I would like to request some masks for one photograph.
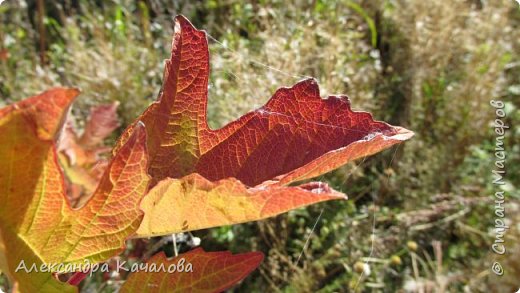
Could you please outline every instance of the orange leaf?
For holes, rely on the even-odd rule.
[[[70,116],[66,123],[58,144],[59,156],[59,161],[66,175],[67,191],[68,197],[74,207],[83,204],[93,192],[104,170],[105,165],[105,160],[101,158],[101,154],[109,152],[111,148],[107,147],[102,144],[104,139],[114,131],[119,125],[116,112],[118,105],[118,101],[114,103],[91,107],[89,120],[87,122],[82,135],[78,137],[76,129],[74,128],[73,121]]]
[[[76,89],[55,88],[44,92],[42,94],[31,97],[19,102],[0,109],[0,119],[7,116],[7,114],[18,111],[22,113],[33,123],[37,125],[37,133],[40,138],[45,140],[54,139],[56,138],[66,117],[66,114],[73,100],[80,92]]]
[[[5,255],[3,257],[8,268],[3,268],[19,285],[19,289],[24,292],[65,290],[70,291],[72,287],[58,282],[48,273],[29,273],[25,270],[14,271],[23,259],[27,268],[34,264],[39,268],[41,264],[83,265],[86,259],[91,263],[102,261],[116,254],[121,250],[127,237],[135,232],[142,220],[142,213],[139,209],[139,203],[147,188],[149,178],[147,174],[146,137],[143,125],[137,125],[133,134],[112,159],[93,196],[81,209],[73,210],[65,199],[63,175],[58,164],[55,141],[56,134],[61,128],[67,109],[78,91],[55,89],[0,110],[0,160],[4,163],[0,165],[0,230]],[[57,266],[52,272],[59,271]]]
[[[275,186],[258,186],[254,188],[248,188],[239,181],[233,178],[212,182],[197,174],[193,174],[181,179],[165,179],[155,186],[142,201],[141,208],[146,212],[142,223],[137,232],[138,237],[147,237],[208,228],[218,226],[235,224],[268,218],[293,209],[318,202],[335,199],[346,199],[346,196],[329,188],[326,184],[317,182],[301,185],[297,187]]]
[[[120,290],[121,293],[142,292],[198,292],[202,293],[221,292],[229,288],[244,278],[255,269],[256,269],[263,259],[262,253],[258,252],[253,252],[233,255],[228,252],[206,252],[200,248],[198,248],[178,256],[168,261],[163,253],[159,253],[153,256],[147,263],[149,268],[154,263],[158,268],[161,264],[167,269],[172,265],[178,266],[180,260],[184,258],[184,267],[186,270],[187,264],[191,264],[192,268],[192,272],[177,272],[171,273],[165,272],[159,273],[139,272],[131,274]]]

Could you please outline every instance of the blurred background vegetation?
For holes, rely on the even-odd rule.
[[[209,112],[211,126],[218,127],[265,103],[277,88],[291,85],[305,76],[315,77],[320,83],[322,94],[346,93],[350,96],[354,109],[371,111],[377,119],[406,127],[417,133],[411,141],[373,157],[351,164],[320,178],[349,195],[349,201],[324,203],[260,222],[195,232],[207,250],[229,249],[234,252],[260,250],[268,256],[260,268],[232,291],[239,292],[513,292],[520,287],[520,175],[520,111],[520,9],[516,1],[454,0],[355,0],[250,1],[82,0],[37,1],[7,0],[0,7],[0,107],[58,85],[79,87],[83,92],[73,110],[78,127],[82,127],[91,106],[119,100],[119,116],[123,128],[153,101],[160,90],[164,59],[168,58],[175,14],[185,14],[197,27],[208,31],[211,51],[211,66]],[[505,236],[507,257],[498,258],[489,250],[494,238],[494,192],[498,190],[492,183],[495,137],[491,124],[494,118],[494,109],[488,104],[492,99],[505,101],[508,129],[505,143],[507,155],[506,215],[510,228]],[[116,291],[124,276],[100,275],[83,283],[86,292]],[[159,239],[133,241],[124,255],[128,258],[141,248],[171,250],[169,242]],[[505,275],[497,278],[489,268],[496,258],[504,265]],[[0,286],[7,286],[2,278]]]

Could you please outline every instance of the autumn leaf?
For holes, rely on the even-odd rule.
[[[58,147],[60,164],[64,170],[66,181],[68,197],[74,207],[83,205],[94,191],[108,163],[101,155],[105,153],[110,152],[111,148],[104,145],[103,142],[119,125],[117,117],[117,112],[118,102],[96,106],[91,108],[89,118],[86,123],[82,134],[78,136],[78,131],[74,125],[73,119],[69,116],[59,141]]]
[[[101,144],[105,138],[109,136],[113,131],[119,127],[119,123],[117,117],[117,109],[119,104],[118,102],[114,102],[110,104],[100,105],[92,108],[90,112],[90,116],[87,122],[83,133],[79,139],[78,143],[87,147],[95,147]]]
[[[308,205],[315,202],[334,199],[346,199],[345,195],[329,188],[326,184],[319,182],[314,182],[294,187],[261,185],[253,188],[249,188],[236,179],[232,178],[212,182],[197,174],[193,174],[180,179],[166,179],[158,183],[156,187],[151,190],[141,203],[141,208],[146,211],[143,221],[137,232],[140,237],[147,236],[161,235],[247,222],[268,218],[289,210]],[[172,212],[164,213],[164,207],[176,207]]]
[[[74,287],[62,283],[53,278],[49,272],[29,273],[23,269],[15,272],[23,259],[28,269],[34,263],[38,269],[43,264],[84,265],[86,260],[92,263],[103,261],[121,251],[126,238],[135,232],[143,217],[138,205],[146,191],[149,180],[147,173],[146,134],[142,125],[137,125],[133,134],[114,156],[91,199],[80,209],[72,209],[65,197],[64,178],[57,160],[56,138],[65,118],[67,110],[78,91],[65,89],[55,89],[0,110],[0,160],[4,163],[0,165],[0,236],[3,255],[0,257],[2,268],[18,285],[18,289],[23,292],[64,292],[75,291]],[[57,272],[60,267],[55,267],[51,272]]]
[[[229,288],[250,274],[263,261],[263,254],[258,252],[243,253],[234,255],[228,252],[206,252],[200,248],[198,248],[183,254],[170,260],[167,259],[163,252],[155,255],[147,262],[147,266],[151,269],[153,263],[155,268],[160,268],[161,264],[166,269],[175,267],[176,271],[171,273],[165,272],[153,273],[141,271],[131,274],[120,290],[121,293],[142,292],[195,292],[204,293],[221,292]],[[183,258],[183,272],[178,271],[180,262]],[[186,271],[190,263],[192,271]]]
[[[71,165],[86,167],[90,166],[99,161],[99,155],[110,151],[112,149],[103,145],[103,140],[111,134],[119,125],[116,112],[119,103],[115,103],[97,106],[92,108],[90,112],[90,116],[86,123],[84,130],[81,136],[78,135],[78,132],[73,125],[73,122],[70,118],[65,125],[64,132],[60,140],[58,147],[59,151],[65,155]]]
[[[8,50],[6,49],[0,49],[0,61],[7,61],[9,59],[9,55],[10,55]]]
[[[0,110],[0,203],[0,267],[16,285],[15,289],[24,292],[74,292],[77,288],[58,281],[54,275],[60,268],[48,268],[49,272],[29,273],[17,270],[22,260],[29,266],[47,264],[78,265],[103,261],[118,253],[130,235],[141,237],[166,234],[264,219],[295,208],[327,200],[346,198],[323,183],[313,182],[295,186],[289,184],[320,175],[355,159],[373,154],[408,139],[413,135],[411,131],[374,120],[369,113],[352,111],[347,96],[331,96],[322,100],[316,80],[303,80],[292,87],[279,89],[266,105],[217,130],[208,128],[206,116],[209,56],[205,32],[196,30],[184,17],[178,16],[176,22],[171,60],[166,63],[163,88],[159,100],[151,105],[122,135],[92,197],[79,209],[72,208],[65,196],[64,176],[60,167],[56,142],[62,131],[67,111],[78,91],[73,89],[53,89]],[[181,291],[192,290],[213,292],[226,289],[244,277],[260,263],[262,256],[256,253],[233,256],[228,253],[205,253],[199,249],[180,256],[188,259],[201,270],[189,275],[135,273],[122,290],[146,290]],[[115,112],[115,105],[99,111],[100,125],[87,124],[84,135],[72,137],[77,146],[83,144],[90,150],[98,146],[118,123],[110,113]],[[150,259],[151,263],[172,264],[163,254]],[[153,187],[141,202],[148,189],[150,179]],[[72,283],[81,281],[79,276]]]
[[[318,85],[314,79],[303,80],[292,87],[279,89],[264,106],[243,116],[220,129],[214,130],[208,127],[206,114],[209,65],[208,45],[205,32],[197,30],[182,16],[177,16],[171,58],[166,62],[163,88],[158,101],[152,104],[122,135],[115,149],[119,148],[133,132],[139,120],[146,125],[150,162],[149,172],[152,177],[152,185],[156,185],[141,206],[146,214],[137,237],[178,231],[204,228],[260,219],[278,214],[300,206],[327,200],[342,198],[323,183],[319,190],[302,187],[285,187],[291,183],[318,176],[353,160],[376,153],[393,145],[408,139],[413,135],[411,131],[374,120],[369,113],[352,111],[347,96],[331,96],[325,99],[320,98]],[[234,199],[240,202],[241,207],[228,201]],[[182,223],[161,220],[182,219]],[[186,177],[192,174],[198,174],[203,177]],[[186,208],[200,207],[195,212]],[[260,207],[261,212],[250,212]]]
[[[38,137],[43,140],[47,140],[56,139],[60,132],[63,122],[66,118],[66,114],[73,100],[80,92],[76,89],[55,88],[38,95],[28,98],[19,102],[0,109],[0,122],[6,123],[2,119],[7,119],[8,115],[14,112],[19,112],[34,124]]]

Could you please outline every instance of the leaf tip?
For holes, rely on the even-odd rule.
[[[415,134],[414,132],[410,130],[403,127],[398,126],[394,126],[395,131],[396,129],[396,133],[393,137],[398,140],[404,141],[412,138]]]
[[[264,261],[265,256],[262,252],[258,251],[254,251],[256,252],[250,252],[250,256],[253,262],[257,263],[257,265],[258,265]]]
[[[197,29],[193,26],[193,25],[184,15],[180,14],[179,14],[177,15],[176,15],[174,20],[175,22],[175,31],[177,32],[183,29],[184,28],[190,28],[195,30],[196,31],[201,31]]]
[[[322,182],[311,182],[304,184],[299,186],[299,187],[309,191],[314,194],[321,195],[326,195],[332,199],[342,199],[347,200],[348,198],[349,197],[345,194],[337,191],[332,188],[327,184]]]

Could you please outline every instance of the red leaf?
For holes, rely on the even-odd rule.
[[[117,108],[119,104],[118,102],[115,102],[111,104],[102,105],[92,108],[90,112],[90,116],[87,122],[83,133],[78,142],[81,145],[88,147],[94,147],[102,143],[105,138],[110,135],[113,131],[119,127],[119,123],[117,117]]]
[[[208,127],[206,114],[209,65],[208,47],[205,32],[196,30],[183,16],[177,16],[171,59],[166,62],[163,90],[158,101],[152,104],[138,120],[143,121],[147,129],[151,163],[149,171],[155,183],[167,177],[178,178],[196,172],[213,181],[233,176],[249,186],[254,186],[268,180],[279,178],[284,184],[320,175],[352,160],[375,153],[411,137],[413,133],[403,128],[391,126],[383,122],[374,121],[371,115],[365,112],[352,112],[347,96],[331,96],[326,99],[321,99],[316,81],[312,79],[303,80],[292,87],[279,89],[264,107],[247,114],[219,130],[213,130]],[[133,130],[131,125],[119,141],[120,146]]]
[[[198,248],[178,256],[168,261],[163,253],[159,253],[154,256],[147,262],[149,268],[151,264],[156,264],[158,268],[162,263],[167,270],[170,265],[177,265],[181,259],[185,259],[184,266],[185,269],[188,263],[192,265],[192,272],[181,272],[177,271],[172,273],[165,272],[155,273],[141,271],[136,273],[131,274],[120,290],[121,293],[140,292],[197,292],[202,293],[221,292],[229,288],[244,278],[254,270],[263,261],[263,254],[259,252],[253,252],[233,255],[228,252],[206,252],[200,248]]]
[[[115,150],[132,134],[136,121],[143,121],[146,127],[150,160],[149,171],[154,185],[166,178],[167,182],[151,190],[150,194],[153,198],[146,199],[140,207],[146,212],[143,224],[138,231],[138,236],[173,233],[182,230],[198,229],[262,219],[302,206],[326,200],[344,198],[328,191],[319,195],[305,188],[283,187],[289,183],[314,177],[334,169],[352,160],[373,154],[405,140],[414,135],[411,131],[374,120],[369,113],[352,111],[347,96],[331,96],[326,99],[320,98],[318,85],[314,79],[303,80],[292,87],[279,89],[264,106],[217,130],[208,128],[206,112],[209,65],[209,53],[205,32],[197,30],[183,16],[177,16],[171,59],[166,62],[163,88],[158,101],[152,104],[122,135]],[[255,212],[271,202],[275,195],[280,198],[279,205],[265,212]],[[183,215],[174,219],[183,220],[180,224],[165,216],[171,214]],[[190,174],[200,174],[205,178],[194,180],[188,180]],[[199,207],[202,215],[192,214],[188,212],[195,206]],[[224,204],[234,199],[241,204]],[[257,189],[245,190],[256,185]]]

